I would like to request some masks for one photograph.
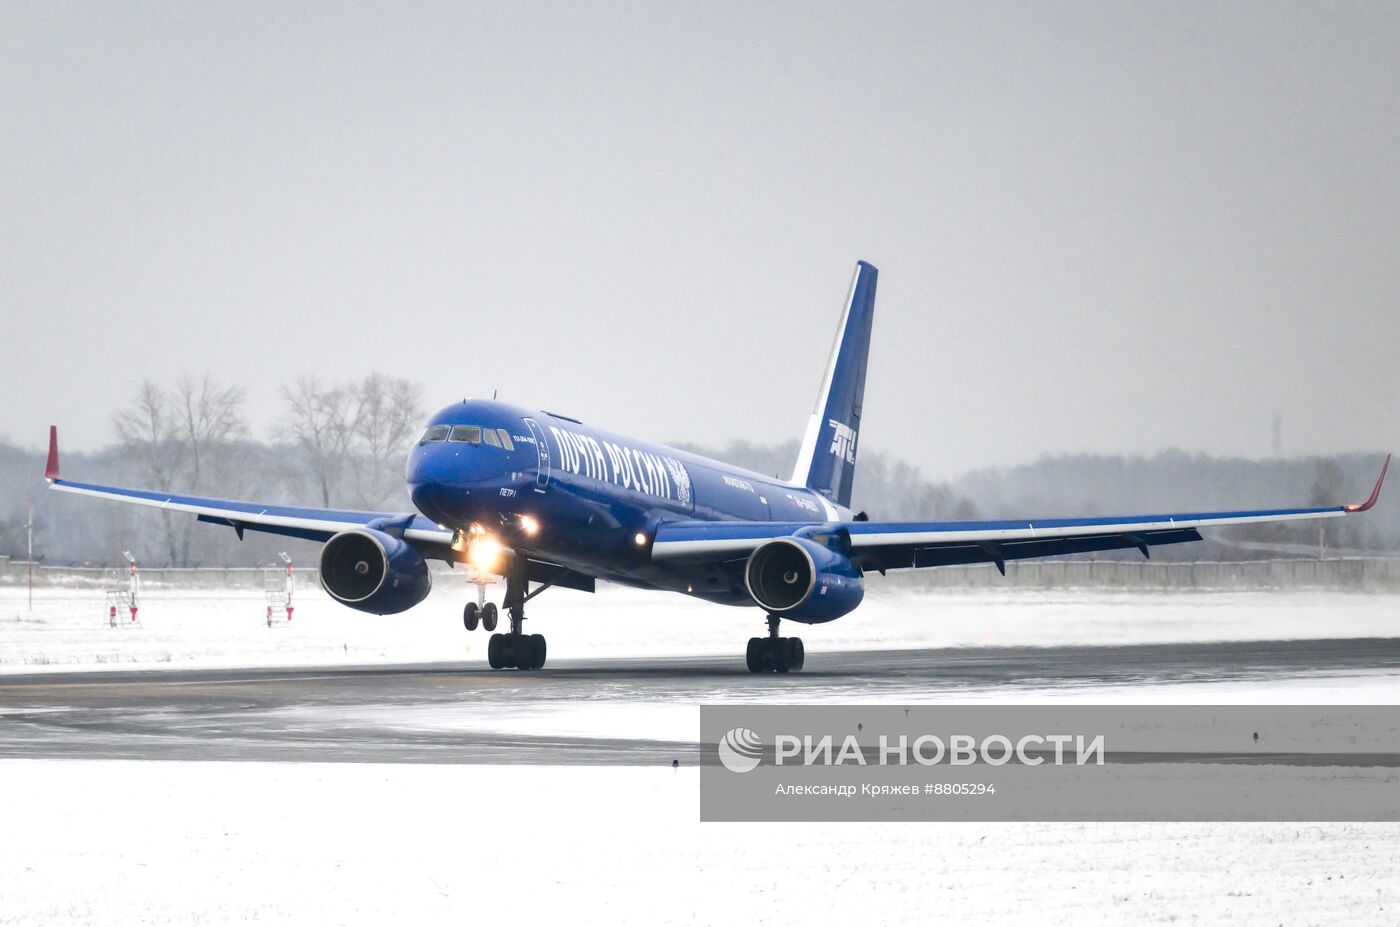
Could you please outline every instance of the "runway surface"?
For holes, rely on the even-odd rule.
[[[977,693],[979,697],[1072,689],[1091,694],[1097,688],[1169,683],[1266,682],[1400,672],[1400,639],[1338,639],[1123,646],[914,650],[810,653],[802,674],[750,675],[739,658],[635,659],[552,662],[542,671],[524,673],[450,664],[274,669],[127,670],[0,676],[0,757],[645,765],[698,760],[700,747],[691,739],[646,739],[628,735],[637,725],[622,722],[572,737],[540,733],[513,721],[552,710],[618,705],[630,714],[710,703],[917,703]]]

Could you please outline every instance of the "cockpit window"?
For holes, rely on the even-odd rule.
[[[446,441],[479,445],[484,443],[490,446],[513,451],[515,446],[505,428],[486,428],[476,425],[435,425],[429,427],[420,438],[419,444]]]
[[[473,425],[458,425],[452,427],[449,440],[453,442],[460,442],[474,444],[479,444],[481,440],[481,427]]]

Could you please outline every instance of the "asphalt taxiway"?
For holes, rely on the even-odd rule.
[[[562,706],[586,712],[591,704],[640,709],[722,702],[837,703],[946,701],[964,695],[1073,689],[1091,694],[1097,688],[1169,683],[1261,682],[1400,672],[1400,639],[1343,639],[1120,646],[809,652],[805,671],[788,675],[751,675],[738,658],[559,660],[536,672],[493,671],[481,666],[440,664],[231,669],[104,670],[0,676],[0,757],[577,764],[645,764],[695,761],[700,751],[693,739],[649,739],[627,735],[626,727],[561,736],[513,724],[511,719]],[[447,719],[444,723],[419,723],[423,717]]]

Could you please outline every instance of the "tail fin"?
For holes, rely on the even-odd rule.
[[[878,272],[871,264],[858,261],[846,305],[814,411],[808,425],[791,480],[793,484],[806,486],[839,505],[849,507],[853,481]]]

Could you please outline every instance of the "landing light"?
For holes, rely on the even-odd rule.
[[[647,542],[647,536],[642,532],[637,532],[634,538],[634,541],[637,546],[645,546]]]
[[[472,565],[481,572],[498,573],[501,563],[503,548],[500,542],[490,534],[482,534],[473,538],[468,549],[468,558]]]
[[[531,516],[527,515],[522,515],[519,519],[520,528],[526,535],[532,537],[538,534],[540,526],[537,520]]]

